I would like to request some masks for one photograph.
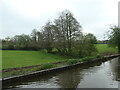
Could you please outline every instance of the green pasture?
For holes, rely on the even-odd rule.
[[[117,53],[118,51],[117,47],[112,48],[114,47],[110,47],[106,44],[98,44],[96,45],[98,52],[98,53],[102,54],[106,54],[109,53],[107,54],[112,53]]]
[[[41,51],[25,51],[21,50],[23,51],[17,50],[3,50],[2,53],[2,69],[13,68],[17,67],[21,67],[35,65],[50,63],[62,61],[68,59],[59,55],[48,54],[48,53]]]
[[[47,53],[44,51],[31,51],[15,50],[2,50],[2,69],[12,68],[21,67],[35,65],[50,63],[57,62],[69,59],[69,58],[58,55],[51,54]],[[96,46],[98,50],[97,54],[98,53],[100,54],[113,53],[117,53],[117,48],[113,48],[109,47],[105,44],[97,44]]]

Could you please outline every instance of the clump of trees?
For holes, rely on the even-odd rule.
[[[120,27],[119,27],[115,25],[113,26],[112,27],[111,25],[110,30],[107,34],[107,35],[109,39],[109,46],[116,47],[118,47],[118,53],[120,53]]]
[[[66,10],[62,12],[61,13],[53,22],[49,21],[42,27],[40,31],[39,31],[36,29],[34,29],[30,35],[26,35],[22,34],[23,35],[17,35],[13,37],[6,40],[9,44],[7,43],[8,47],[10,45],[12,49],[18,49],[35,50],[46,49],[48,53],[52,53],[53,51],[53,50],[60,54],[65,55],[67,55],[77,57],[90,56],[93,52],[97,51],[95,45],[97,41],[96,37],[92,34],[91,33],[85,34],[83,34],[82,30],[82,26],[80,24],[75,18],[71,12],[67,10]],[[3,41],[4,43],[6,42],[4,41]]]

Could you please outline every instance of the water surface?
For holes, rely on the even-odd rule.
[[[83,65],[85,66],[76,67],[71,69],[58,72],[42,76],[34,77],[36,78],[31,78],[28,80],[24,81],[20,81],[17,83],[13,84],[9,86],[5,86],[3,87],[14,88],[118,88],[118,79],[120,76],[120,72],[118,68],[120,67],[119,65],[120,61],[120,56],[119,58],[115,58],[104,62],[99,62]]]

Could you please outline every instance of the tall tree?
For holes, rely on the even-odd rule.
[[[43,30],[44,41],[44,45],[48,52],[49,54],[52,50],[53,46],[53,33],[52,26],[52,22],[48,21],[44,27],[43,26],[44,32]]]
[[[64,48],[65,46],[64,50],[65,50],[69,53],[73,52],[72,51],[72,48],[74,44],[73,42],[79,37],[82,32],[81,31],[81,26],[77,20],[76,20],[71,12],[67,10],[65,10],[65,12],[64,10],[56,20],[55,18],[55,22],[54,20],[55,24],[61,32],[61,36],[63,36],[60,38],[64,40]]]
[[[38,33],[37,29],[33,29],[31,35],[33,43],[36,43],[37,41],[37,31]]]
[[[96,44],[97,40],[95,36],[93,34],[89,33],[87,34],[80,35],[82,36],[74,43],[76,44],[75,47],[76,56],[78,53],[78,57],[83,57],[92,55],[92,53],[97,51],[95,44]]]
[[[84,50],[86,55],[90,56],[92,53],[93,52],[97,51],[95,44],[97,43],[97,39],[96,38],[93,34],[89,33],[85,35],[84,36],[84,37],[83,41],[84,39],[83,45],[84,49],[82,50]]]
[[[23,35],[17,35],[15,36],[11,39],[14,43],[15,49],[28,49],[31,41],[31,39],[29,35],[21,34]]]

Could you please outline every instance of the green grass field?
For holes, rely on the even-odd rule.
[[[70,58],[63,57],[59,55],[48,54],[48,53],[41,51],[27,51],[13,50],[15,51],[11,50],[3,50],[2,53],[2,69],[12,68],[21,67],[35,65],[50,63],[55,62],[61,61],[69,59]],[[117,52],[117,48],[113,48],[109,47],[105,44],[98,44],[97,46],[96,44],[98,51],[98,53],[102,54],[103,53],[115,53]]]
[[[102,54],[113,53],[117,53],[118,52],[117,48],[110,47],[106,44],[98,44],[96,45],[98,52],[98,53]]]
[[[63,57],[58,55],[49,54],[45,52],[39,51],[27,51],[13,50],[15,51],[9,50],[3,50],[2,53],[2,69],[12,68],[19,67],[27,66],[36,65],[49,63],[56,62],[68,59],[68,58]]]

